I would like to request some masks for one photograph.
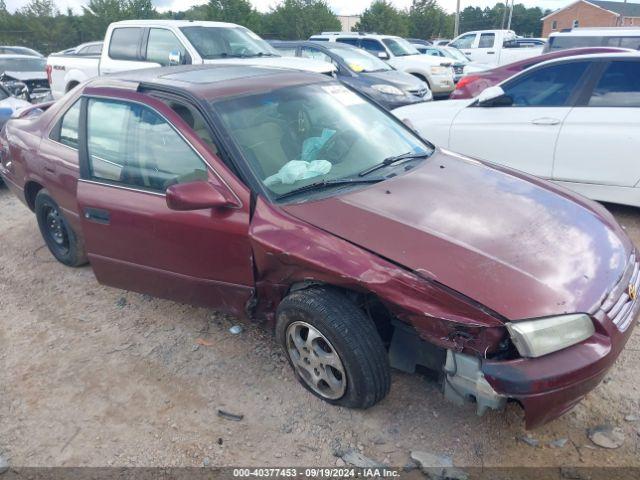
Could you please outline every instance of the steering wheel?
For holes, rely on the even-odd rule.
[[[330,161],[333,164],[340,163],[351,149],[358,135],[352,130],[350,129],[337,132],[321,147],[316,156],[316,158]]]

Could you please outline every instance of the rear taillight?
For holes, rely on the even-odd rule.
[[[469,75],[461,78],[456,85],[456,89],[460,89],[479,79],[480,77],[476,75]]]
[[[52,66],[47,64],[45,69],[47,76],[47,80],[50,86],[52,82]]]

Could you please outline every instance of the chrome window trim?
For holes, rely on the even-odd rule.
[[[79,178],[77,182],[80,182],[114,188],[142,193],[148,194],[161,197],[166,197],[166,193],[162,193],[157,191],[136,188],[122,184],[114,183],[107,181],[96,181],[91,179],[87,179]]]

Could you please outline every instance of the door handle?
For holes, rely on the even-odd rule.
[[[44,169],[45,172],[51,174],[55,174],[56,172],[56,171],[55,167],[47,166],[45,166]]]
[[[464,52],[465,55],[471,55],[472,52],[468,51]]]
[[[105,210],[93,208],[84,208],[84,216],[87,220],[92,222],[97,223],[108,225],[110,222],[110,213]]]
[[[558,125],[560,122],[560,120],[555,118],[547,117],[541,117],[543,118],[538,118],[531,121],[532,124],[537,125]]]
[[[493,51],[488,51],[487,54],[492,55],[496,53]]]

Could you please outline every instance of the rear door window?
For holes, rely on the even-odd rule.
[[[565,106],[569,100],[575,88],[579,85],[579,81],[589,65],[589,62],[569,62],[540,68],[515,80],[504,86],[504,91],[513,101],[513,107],[542,107]]]
[[[348,45],[358,46],[358,39],[356,38],[342,37],[344,38],[338,38],[337,37],[336,42],[341,43],[350,44]]]
[[[125,27],[127,28],[118,28],[114,29],[111,38],[109,48],[109,57],[118,60],[139,60],[139,49],[142,33],[142,28]]]
[[[594,89],[588,103],[589,107],[640,107],[640,62],[626,61],[616,61],[609,64]]]
[[[493,48],[495,40],[495,34],[493,33],[481,33],[478,48]]]
[[[78,150],[79,127],[80,113],[81,99],[75,102],[73,106],[69,108],[62,118],[60,125],[60,131],[58,141],[64,145]]]

